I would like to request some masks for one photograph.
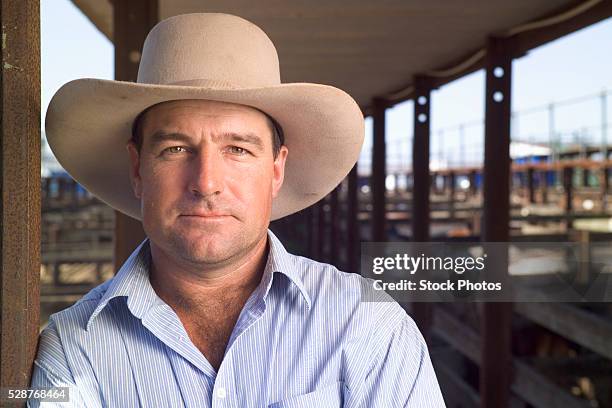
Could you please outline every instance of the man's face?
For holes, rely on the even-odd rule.
[[[142,145],[140,154],[132,141],[127,144],[131,163],[131,180],[136,197],[141,199],[143,226],[152,243],[168,256],[180,261],[205,267],[226,265],[246,254],[266,236],[271,214],[272,199],[276,197],[283,181],[287,148],[283,146],[274,160],[272,137],[268,120],[264,114],[250,107],[226,103],[198,100],[180,100],[155,105],[141,117]]]

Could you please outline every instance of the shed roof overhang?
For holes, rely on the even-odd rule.
[[[431,84],[434,88],[483,67],[486,39],[492,36],[509,38],[514,57],[518,57],[535,47],[612,16],[612,1],[604,0],[577,1],[573,0],[473,0],[462,2],[446,2],[423,0],[406,1],[394,0],[385,2],[358,0],[347,2],[315,0],[295,2],[268,0],[258,1],[256,8],[251,0],[158,0],[157,7],[160,19],[184,13],[201,12],[223,12],[238,15],[255,23],[269,35],[277,48],[281,65],[282,82],[310,82],[334,85],[350,93],[367,113],[374,98],[381,98],[390,105],[414,97],[413,81],[416,75],[431,76]],[[72,0],[107,38],[113,39],[112,0]]]

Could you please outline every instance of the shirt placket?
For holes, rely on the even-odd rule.
[[[255,291],[247,301],[239,317],[232,333],[223,359],[216,376],[212,396],[212,408],[241,408],[238,404],[237,387],[233,380],[237,377],[234,374],[233,350],[241,344],[238,341],[255,322],[262,317],[265,310],[265,303],[260,294]]]

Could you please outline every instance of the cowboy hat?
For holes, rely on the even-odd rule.
[[[129,157],[124,146],[130,138],[134,119],[145,109],[160,102],[185,99],[204,99],[246,105],[256,108],[272,117],[282,127],[289,154],[286,164],[284,184],[273,203],[271,219],[277,219],[298,211],[318,201],[332,190],[346,176],[357,160],[363,142],[364,128],[362,113],[354,100],[344,91],[330,86],[306,83],[281,83],[278,58],[274,44],[259,27],[241,18],[227,14],[198,13],[175,16],[162,21],[153,28],[145,40],[136,83],[86,78],[71,81],[58,90],[50,102],[45,124],[48,143],[59,162],[70,175],[93,194],[117,210],[137,219],[141,219],[140,200],[135,197],[129,179]]]

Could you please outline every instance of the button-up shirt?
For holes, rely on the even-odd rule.
[[[217,372],[191,340],[174,310],[158,296],[149,282],[150,248],[148,238],[136,249],[113,278],[92,290],[74,305],[51,316],[48,325],[41,334],[31,387],[70,387],[70,403],[56,406],[117,407],[322,407],[445,407],[424,339],[412,319],[388,294],[373,289],[372,281],[352,273],[341,272],[332,266],[288,253],[272,232],[268,231],[268,258],[261,281],[245,303],[228,342],[220,367]],[[29,401],[30,406],[38,406],[37,401]]]

